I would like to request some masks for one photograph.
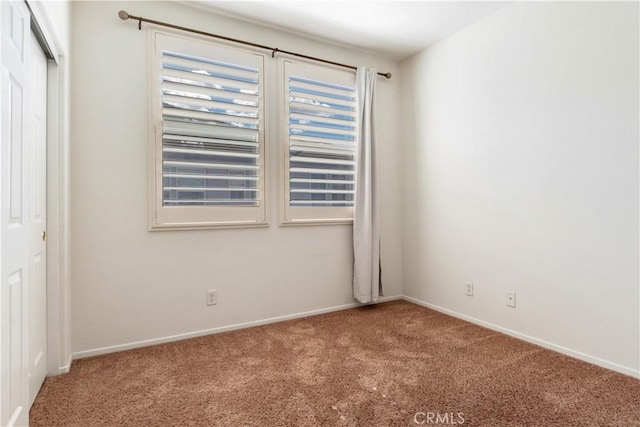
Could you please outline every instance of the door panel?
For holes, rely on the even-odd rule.
[[[10,329],[9,339],[10,349],[8,364],[10,369],[10,382],[9,386],[10,408],[12,418],[19,420],[20,415],[24,415],[24,404],[23,400],[25,385],[23,379],[24,374],[23,359],[23,351],[24,347],[23,342],[24,335],[23,326],[23,275],[22,269],[11,274],[8,278],[8,290]]]
[[[46,66],[46,58],[33,34],[30,34],[31,44],[28,61],[30,76],[28,88],[28,139],[29,155],[27,161],[27,186],[29,190],[29,231],[28,253],[30,261],[29,320],[29,408],[32,404],[46,376],[46,248],[45,238],[46,218]]]
[[[10,102],[10,118],[9,165],[9,223],[11,228],[21,227],[22,223],[22,210],[24,202],[23,197],[23,169],[24,143],[23,126],[25,101],[24,96],[24,81],[17,80],[14,75],[9,75],[9,85],[8,90]]]

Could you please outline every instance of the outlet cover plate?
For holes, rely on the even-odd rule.
[[[507,292],[506,297],[506,305],[509,307],[515,308],[516,306],[516,293],[514,292]]]
[[[206,294],[206,305],[216,305],[217,303],[217,290],[208,290]]]
[[[466,295],[471,296],[475,295],[474,294],[474,286],[473,282],[466,282],[465,285],[465,291]]]

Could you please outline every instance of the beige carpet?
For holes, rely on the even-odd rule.
[[[407,302],[398,301],[302,319],[75,361],[69,374],[47,379],[32,409],[30,416],[31,426],[396,426],[435,425],[517,426],[640,426],[640,380],[599,368]]]

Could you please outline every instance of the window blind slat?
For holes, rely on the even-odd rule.
[[[290,108],[290,113],[296,113],[300,115],[309,116],[321,117],[353,122],[355,121],[355,116],[353,115],[338,113],[331,109],[318,108],[312,109],[304,108],[299,106],[291,105]]]
[[[309,84],[317,87],[321,87],[335,89],[347,93],[355,93],[355,87],[348,86],[344,85],[341,85],[329,82],[311,79],[298,76],[290,76],[289,79],[290,82],[300,82]]]
[[[290,174],[301,173],[311,174],[328,175],[355,175],[355,170],[344,170],[328,169],[318,168],[296,167],[290,167]]]
[[[313,141],[299,140],[292,138],[290,143],[291,147],[303,147],[316,148],[334,151],[343,152],[355,152],[356,150],[353,143],[339,143],[328,141]]]
[[[307,207],[311,206],[328,207],[332,206],[333,207],[341,206],[342,207],[348,207],[353,206],[353,201],[349,200],[339,201],[341,200],[291,200],[290,203],[291,206],[302,206]]]
[[[243,129],[258,130],[258,120],[248,118],[236,117],[232,117],[194,111],[172,109],[168,108],[162,112],[166,120],[185,123],[197,124],[211,127],[211,132],[213,133],[217,131],[212,127],[242,128]]]
[[[194,179],[215,180],[238,181],[258,181],[260,178],[253,176],[237,176],[215,175],[194,174],[176,173],[166,173],[162,175],[166,178],[179,178]]]
[[[240,187],[236,188],[222,187],[191,187],[169,186],[165,186],[163,190],[170,191],[179,191],[198,192],[203,191],[201,192],[214,191],[242,191],[255,192],[260,190],[257,188],[248,188]]]
[[[208,199],[164,199],[162,203],[166,206],[204,205],[209,206],[257,206],[261,199],[255,198],[243,198],[242,200],[226,199],[206,200]]]
[[[294,135],[301,136],[318,138],[332,140],[352,141],[355,139],[354,135],[322,131],[323,130],[315,130],[315,128],[302,126],[291,126],[289,131],[290,135]]]
[[[166,96],[163,100],[163,107],[168,108],[174,108],[184,110],[222,115],[252,118],[258,119],[258,115],[257,111],[245,111],[234,109],[228,109],[211,106],[201,105],[194,102],[189,103],[172,100],[170,96]]]
[[[315,98],[306,97],[298,96],[291,95],[289,99],[290,103],[297,103],[306,105],[311,106],[324,107],[329,109],[333,109],[343,111],[355,111],[355,107],[347,104],[330,102]]]
[[[243,75],[225,73],[209,69],[195,68],[189,66],[181,65],[173,63],[169,63],[163,62],[162,66],[164,70],[165,69],[180,71],[193,74],[194,75],[202,75],[206,76],[215,77],[226,80],[241,82],[256,84],[258,84],[258,77],[242,76]]]
[[[254,96],[258,96],[258,89],[253,87],[253,85],[239,85],[231,86],[216,79],[200,76],[196,79],[192,76],[183,72],[171,72],[170,70],[164,74],[162,78],[164,82],[174,83],[177,84],[221,91],[235,93],[244,94]]]
[[[190,60],[196,62],[205,63],[220,66],[232,69],[246,71],[254,73],[258,73],[260,71],[256,68],[227,62],[214,60],[212,59],[199,57],[178,52],[165,50],[163,51],[163,55],[168,58],[178,58]]]
[[[245,170],[249,171],[254,170],[258,170],[260,167],[260,165],[243,165],[223,163],[189,162],[191,161],[178,161],[164,160],[163,165],[170,167],[200,168],[209,169],[226,169]]]
[[[355,101],[354,96],[350,95],[346,95],[327,91],[323,91],[309,88],[301,86],[290,85],[290,91],[292,92],[317,96],[323,97],[332,98],[345,101]]]
[[[290,135],[290,143],[298,145],[301,144],[307,144],[311,146],[326,147],[332,147],[353,148],[355,151],[355,146],[352,141],[330,140],[325,139],[299,135]]]
[[[327,148],[319,146],[309,146],[305,145],[291,144],[290,150],[299,153],[309,153],[324,154],[328,156],[353,156],[355,153],[355,149],[348,147],[335,147]]]
[[[307,126],[311,128],[326,128],[334,130],[350,131],[351,132],[355,131],[355,126],[352,124],[347,124],[341,121],[328,119],[320,120],[309,119],[303,116],[296,114],[291,114],[289,122],[293,125],[300,125]]]
[[[163,140],[167,142],[173,142],[181,144],[199,144],[213,146],[221,144],[242,147],[253,148],[257,149],[258,146],[257,142],[240,141],[234,140],[214,138],[208,138],[195,136],[181,135],[173,135],[167,133],[163,135]]]
[[[213,120],[203,120],[192,117],[186,117],[169,114],[164,114],[162,128],[164,132],[176,135],[207,137],[220,139],[224,139],[242,141],[253,141],[258,142],[258,124],[250,126],[245,123],[240,123],[236,126],[226,124],[237,122],[232,122]]]
[[[295,156],[291,156],[289,160],[293,163],[297,162],[298,163],[308,163],[328,165],[344,165],[352,167],[356,162],[353,160],[342,160],[332,159],[321,157],[309,157]]]
[[[206,93],[201,89],[200,92],[191,90],[183,90],[170,87],[163,87],[163,93],[164,95],[176,97],[196,99],[221,103],[239,105],[258,108],[258,102],[249,100],[225,97],[213,95]]]
[[[240,158],[247,159],[257,159],[259,156],[259,154],[247,153],[242,153],[223,151],[203,150],[199,149],[183,148],[169,148],[165,147],[162,151],[166,153],[187,154],[191,154],[203,156],[230,157]]]
[[[354,194],[354,190],[344,190],[322,189],[292,189],[290,190],[292,193],[317,194]]]
[[[336,184],[352,185],[356,182],[352,180],[346,181],[348,180],[341,180],[319,179],[313,179],[295,178],[291,178],[290,181],[292,184],[297,183],[301,183],[324,184]]]

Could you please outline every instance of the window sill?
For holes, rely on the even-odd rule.
[[[353,219],[349,218],[343,218],[341,219],[310,219],[288,220],[282,220],[279,225],[283,227],[308,226],[312,226],[341,225],[353,225]]]
[[[154,232],[161,231],[177,231],[200,230],[227,229],[269,227],[269,222],[258,222],[252,221],[250,222],[227,222],[205,223],[186,223],[182,224],[178,223],[174,224],[150,224],[148,231]]]

